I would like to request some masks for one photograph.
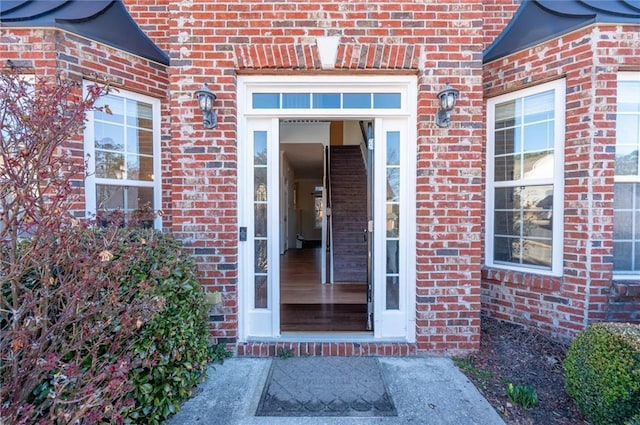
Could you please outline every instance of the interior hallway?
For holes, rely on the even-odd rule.
[[[321,248],[306,248],[302,249],[291,249],[281,256],[280,282],[281,318],[281,332],[327,332],[354,331],[359,332],[366,331],[366,283],[342,283],[331,285],[321,283]]]

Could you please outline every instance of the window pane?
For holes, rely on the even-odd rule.
[[[127,155],[127,179],[131,180],[154,181],[153,158],[152,157],[133,155]]]
[[[522,262],[523,264],[532,265],[543,266],[546,268],[551,268],[552,262],[551,264],[552,253],[550,240],[541,240],[525,239],[522,241],[523,245],[522,254],[523,252]]]
[[[339,93],[313,93],[313,108],[320,109],[340,108],[340,99],[341,97]]]
[[[374,93],[374,108],[379,109],[401,109],[401,97],[400,93]]]
[[[494,181],[507,181],[520,178],[520,160],[519,162],[520,155],[508,155],[506,156],[496,157],[494,162],[495,172]]]
[[[636,183],[616,183],[614,186],[614,227],[613,231],[614,247],[614,270],[620,272],[636,272],[640,271],[639,251],[640,237],[640,184]]]
[[[520,219],[520,213],[513,211],[496,211],[494,214],[494,234],[502,236],[519,236],[521,232],[520,227],[521,222]]]
[[[553,212],[553,185],[541,185],[539,186],[520,186],[512,188],[496,188],[494,194],[495,198],[494,202],[495,208],[493,216],[494,224],[494,261],[507,262],[524,265],[534,265],[550,268],[552,256],[552,240],[553,232],[552,228]]]
[[[615,166],[615,175],[638,175],[638,145],[616,145]]]
[[[252,96],[253,109],[276,109],[280,108],[280,93],[254,93]]]
[[[633,207],[633,200],[634,184],[630,183],[616,183],[614,186],[614,195],[615,209],[629,209]]]
[[[267,203],[254,203],[254,213],[255,237],[267,237]]]
[[[616,126],[616,144],[629,144],[637,146],[640,141],[640,113],[636,114],[624,114],[620,113],[617,115]],[[640,100],[638,100],[638,104],[640,105]]]
[[[614,216],[614,239],[624,239],[629,240],[632,238],[633,222],[633,218],[634,214],[630,211],[615,211]]]
[[[554,156],[552,151],[545,151],[547,152],[525,153],[523,156],[523,179],[537,179],[552,178],[554,174]]]
[[[106,123],[96,122],[94,126],[95,148],[100,149],[122,151],[124,150],[124,129],[121,125],[117,125]]]
[[[387,152],[386,161],[387,165],[400,165],[400,133],[396,131],[392,131],[387,133]]]
[[[400,178],[400,169],[396,167],[392,168],[387,168],[387,201],[394,202],[399,202]]]
[[[145,103],[131,100],[127,100],[127,125],[141,128],[151,130],[152,128],[152,105]]]
[[[112,95],[107,95],[100,98],[96,101],[96,106],[104,107],[102,111],[94,111],[94,119],[124,124],[124,98]]]
[[[254,187],[255,201],[267,201],[267,167],[254,167]]]
[[[387,204],[387,218],[386,216],[387,224],[387,237],[394,238],[399,237],[399,204]]]
[[[619,81],[618,86],[618,101],[619,105],[623,107],[625,111],[630,111],[640,112],[640,81]]]
[[[550,218],[552,217],[546,212],[528,212],[524,214],[524,221],[522,225],[522,233],[524,237],[532,237],[551,240],[552,234],[552,228]]]
[[[259,276],[255,276],[255,291],[254,304],[255,308],[267,308],[268,305],[267,300],[267,276],[261,275],[257,275]]]
[[[387,240],[386,253],[386,274],[399,274],[399,240]]]
[[[509,128],[508,129],[498,130],[495,131],[495,155],[511,154],[515,152],[516,137],[516,133],[517,129]]]
[[[125,177],[124,160],[124,155],[120,153],[115,153],[96,150],[95,152],[96,158],[95,173],[96,177],[103,178],[123,179]]]
[[[528,125],[524,127],[524,142],[523,151],[533,151],[553,148],[553,122],[549,121]]]
[[[254,165],[267,165],[267,131],[254,131]]]
[[[634,244],[631,242],[626,242],[614,241],[614,270],[619,271],[634,271],[633,262],[633,248]],[[636,264],[640,263],[636,259]]]
[[[524,122],[529,123],[544,120],[552,120],[554,115],[554,93],[552,90],[546,92],[529,96],[524,98],[523,110],[524,112]]]
[[[495,194],[494,209],[512,209],[514,206],[514,201],[516,197],[514,192],[516,188],[495,188]]]
[[[150,131],[134,128],[127,128],[127,152],[132,153],[149,155],[153,155],[153,133]]]
[[[343,93],[343,108],[349,109],[366,108],[368,109],[371,108],[371,93]]]
[[[267,273],[268,269],[267,244],[267,240],[261,239],[257,239],[254,241],[255,245],[255,273]]]
[[[494,239],[494,261],[501,262],[511,262],[514,258],[513,252],[517,247],[513,239],[508,237],[496,236]],[[516,253],[515,257],[518,257],[516,249]]]
[[[283,108],[294,109],[306,109],[310,108],[310,93],[283,93]]]
[[[523,209],[533,210],[538,209],[551,209],[553,204],[553,185],[542,185],[540,186],[526,186],[516,189],[519,193],[520,201],[522,204]]]
[[[497,129],[501,128],[518,126],[522,124],[521,120],[522,110],[522,99],[517,99],[496,105],[495,114],[495,119],[496,123],[495,128]]]
[[[98,184],[96,187],[96,201],[98,213],[106,211],[110,211],[118,209],[124,210],[124,186],[118,186],[102,185]]]
[[[153,188],[147,187],[142,187],[128,186],[126,190],[127,196],[127,211],[134,211],[139,209],[148,208],[155,211],[153,191]]]
[[[387,276],[386,281],[386,310],[399,310],[399,276]]]

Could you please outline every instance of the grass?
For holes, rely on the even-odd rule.
[[[466,357],[462,358],[454,358],[453,360],[456,366],[464,373],[468,376],[472,377],[482,388],[486,388],[493,376],[490,371],[484,370],[475,366],[471,357]]]

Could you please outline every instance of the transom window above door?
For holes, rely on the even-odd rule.
[[[367,92],[363,93],[353,92],[345,92],[311,93],[307,92],[293,93],[274,93],[252,93],[252,107],[255,109],[399,109],[402,107],[401,102],[401,93],[375,93]]]

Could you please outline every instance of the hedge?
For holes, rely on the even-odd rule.
[[[576,337],[569,350],[564,363],[567,392],[574,398],[580,411],[595,425],[619,425],[631,420],[635,415],[640,414],[640,325],[620,323],[597,323],[589,326]]]

